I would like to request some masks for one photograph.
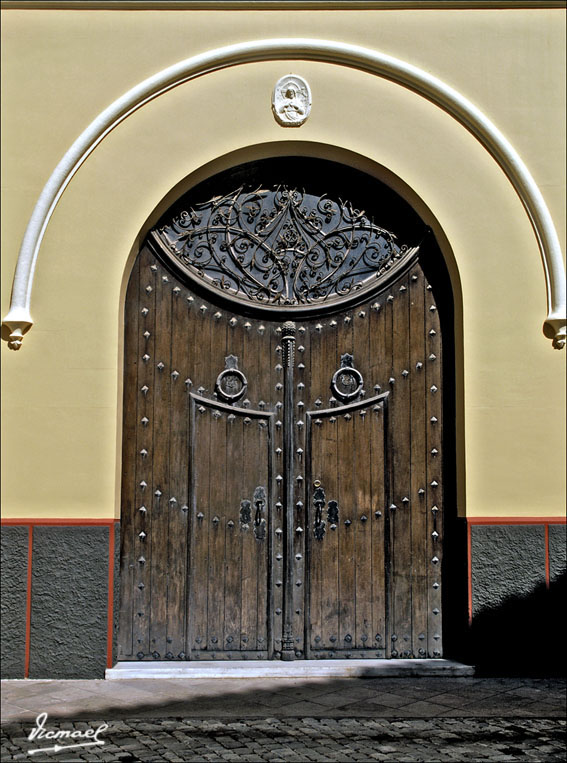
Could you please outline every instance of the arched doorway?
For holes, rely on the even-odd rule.
[[[286,156],[241,165],[200,183],[169,209],[147,237],[133,267],[126,296],[119,660],[415,658],[442,657],[442,568],[444,491],[452,470],[452,421],[446,421],[447,375],[443,370],[445,355],[452,356],[452,300],[433,235],[405,201],[374,178],[335,162]]]

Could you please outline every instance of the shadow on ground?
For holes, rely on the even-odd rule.
[[[565,606],[567,590],[567,575],[564,571],[547,589],[543,583],[526,596],[511,596],[495,607],[486,609],[475,616],[468,636],[468,662],[476,666],[476,676],[495,676],[566,677],[567,665],[564,646],[567,641],[567,630],[565,614]]]
[[[165,718],[180,717],[237,719],[270,717],[356,718],[511,717],[563,717],[565,685],[563,680],[521,679],[428,678],[416,677],[402,679],[368,678],[297,681],[286,679],[257,681],[253,679],[193,680],[129,679],[118,681],[62,682],[46,682],[40,687],[22,686],[17,695],[14,689],[10,699],[17,708],[26,708],[24,717],[17,712],[9,720],[33,720],[38,712],[47,711],[50,719],[88,720],[98,718],[126,719],[131,718]]]

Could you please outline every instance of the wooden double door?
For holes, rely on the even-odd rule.
[[[247,310],[245,305],[195,286],[165,260],[157,235],[142,248],[132,271],[126,300],[119,655],[120,660],[203,660],[357,658],[417,658],[441,656],[442,470],[442,349],[439,312],[416,251],[399,257],[395,265],[365,296],[300,312],[281,306],[275,312]]]

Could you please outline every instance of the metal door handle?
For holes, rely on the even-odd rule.
[[[314,534],[318,540],[322,540],[325,533],[325,522],[322,514],[326,499],[325,492],[321,485],[320,481],[316,480],[314,483],[315,490],[313,496],[313,503],[315,507]]]
[[[266,521],[263,516],[266,503],[266,491],[264,487],[258,486],[255,490],[253,499],[256,510],[254,524],[254,534],[258,540],[263,540],[265,536],[265,529]]]

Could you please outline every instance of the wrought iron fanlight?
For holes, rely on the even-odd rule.
[[[398,246],[392,233],[374,224],[363,211],[356,210],[349,202],[337,202],[325,196],[316,196],[291,188],[279,186],[272,190],[262,189],[251,192],[241,187],[230,194],[216,197],[179,214],[170,222],[151,232],[163,252],[186,274],[206,287],[258,307],[303,309],[307,307],[346,301],[374,287],[379,279],[413,257],[418,247]]]

